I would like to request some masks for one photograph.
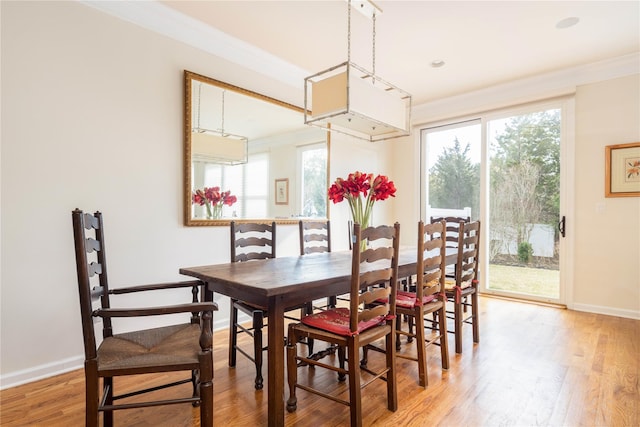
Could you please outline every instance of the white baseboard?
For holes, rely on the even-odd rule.
[[[578,311],[594,313],[614,316],[633,319],[640,320],[640,311],[621,309],[603,306],[592,305],[586,304],[574,303],[569,306],[569,308]]]
[[[80,355],[69,358],[10,373],[5,375],[0,376],[0,390],[39,380],[74,370],[83,368],[84,364],[84,356]]]
[[[0,376],[0,390],[2,390],[43,379],[78,369],[82,369],[84,365],[84,355],[78,355],[69,358],[14,372]],[[214,331],[228,328],[229,322],[229,318],[214,321],[213,327]],[[240,321],[251,319],[247,316],[245,319],[241,314]]]

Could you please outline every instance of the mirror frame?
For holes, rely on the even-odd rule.
[[[227,219],[195,219],[191,217],[192,194],[191,169],[192,165],[191,154],[192,110],[192,84],[194,80],[232,91],[283,107],[304,114],[304,109],[277,99],[240,87],[211,78],[188,70],[184,70],[184,142],[184,162],[183,173],[184,191],[183,204],[184,226],[229,226],[231,221]],[[233,221],[240,222],[247,222],[270,223],[274,221],[278,224],[297,224],[300,219],[250,218],[240,218]],[[327,131],[326,141],[327,151],[327,189],[329,188],[330,172],[330,132]],[[327,195],[327,220],[329,217],[329,201]]]

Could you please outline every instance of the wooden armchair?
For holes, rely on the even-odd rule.
[[[388,410],[397,411],[397,396],[395,366],[395,309],[398,266],[399,232],[400,226],[396,223],[394,227],[388,226],[371,227],[361,230],[359,224],[354,224],[355,241],[352,247],[352,270],[349,308],[337,308],[305,316],[300,323],[289,324],[287,350],[287,367],[290,395],[287,401],[287,409],[290,413],[297,409],[296,389],[302,389],[350,407],[351,426],[362,426],[362,410],[361,389],[379,379],[386,381]],[[298,381],[298,365],[309,365],[329,369],[338,373],[339,381],[349,376],[349,397],[348,401],[313,387],[307,383]],[[305,339],[321,340],[338,347],[339,366],[324,363],[298,353],[298,343]],[[380,339],[385,339],[385,366],[375,371],[359,364],[358,357],[360,348]],[[360,242],[365,239],[372,245],[362,252]],[[387,298],[387,304],[371,305],[373,301]],[[364,370],[369,376],[362,384],[361,374]],[[345,351],[348,357],[347,366],[345,370]]]
[[[155,284],[123,288],[110,289],[108,283],[103,222],[102,213],[88,214],[76,208],[72,213],[78,282],[85,355],[86,411],[86,426],[99,426],[99,413],[103,411],[103,426],[113,426],[113,410],[181,403],[190,403],[194,406],[200,406],[200,425],[213,426],[213,399],[212,316],[218,305],[211,301],[198,303],[198,292],[205,284],[200,281]],[[138,308],[113,308],[109,296],[176,288],[185,288],[192,295],[190,303],[158,307]],[[114,378],[119,376],[156,373],[169,371],[190,371],[190,378],[149,389],[143,389],[119,395],[114,394]],[[137,331],[115,334],[112,324],[112,318],[129,318],[145,316],[160,316],[177,313],[192,313],[188,323]],[[190,382],[193,386],[192,396],[156,401],[132,402],[118,404],[114,401]],[[96,318],[102,320],[102,341],[98,346],[94,326]],[[100,377],[103,384],[102,398],[100,396]]]

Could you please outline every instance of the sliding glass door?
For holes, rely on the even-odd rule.
[[[481,274],[481,288],[483,292],[556,303],[563,302],[560,270],[565,222],[562,209],[561,150],[563,139],[563,104],[559,102],[518,111],[514,110],[480,116],[476,119],[423,129],[421,134],[422,166],[422,188],[421,217],[428,222],[433,216],[463,216],[482,221],[483,252]]]

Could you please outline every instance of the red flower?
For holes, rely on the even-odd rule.
[[[204,193],[202,190],[196,190],[192,195],[192,202],[193,204],[197,204],[201,206],[205,204],[206,200]]]
[[[396,188],[393,182],[389,180],[387,176],[379,175],[374,179],[372,174],[368,174],[357,171],[348,175],[347,179],[337,178],[335,182],[330,187],[328,191],[328,197],[334,204],[339,203],[346,199],[349,203],[353,220],[358,223],[364,226],[368,226],[372,208],[375,201],[379,201],[385,200],[390,197],[395,197]]]
[[[231,191],[227,191],[223,193],[223,204],[230,206],[237,202],[237,198],[235,195],[231,195],[230,192]]]
[[[204,187],[204,189],[199,189],[194,191],[192,195],[192,202],[195,204],[203,205],[207,203],[214,205],[220,204],[224,204],[231,206],[238,201],[236,195],[231,195],[230,191],[221,192],[220,187],[216,186],[214,187]]]
[[[373,182],[372,189],[372,196],[375,201],[381,200],[385,200],[389,197],[395,197],[396,188],[393,182],[389,180],[387,176],[378,175]]]

